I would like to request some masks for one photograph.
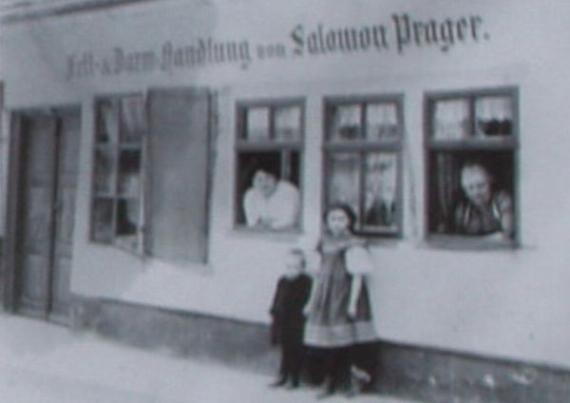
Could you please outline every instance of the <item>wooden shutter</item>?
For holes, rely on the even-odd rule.
[[[145,242],[147,252],[154,257],[174,261],[205,262],[207,257],[208,216],[209,143],[211,114],[210,107],[210,96],[208,91],[190,88],[152,90],[149,94],[149,127],[147,189],[145,207],[147,213]]]

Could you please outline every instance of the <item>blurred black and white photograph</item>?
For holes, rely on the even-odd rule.
[[[570,65],[570,3],[565,1],[511,0],[288,0],[0,0],[0,403],[213,403],[256,402],[503,403],[561,403],[570,401],[570,185],[568,178]]]

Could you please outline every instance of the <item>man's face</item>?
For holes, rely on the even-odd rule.
[[[264,195],[264,197],[269,198],[274,192],[276,188],[277,182],[276,177],[271,174],[261,170],[260,170],[255,173],[253,180],[253,187],[257,189],[260,193]]]
[[[474,170],[469,170],[463,173],[462,183],[463,189],[466,195],[471,202],[476,205],[481,206],[487,205],[490,201],[491,197],[491,189],[489,177],[482,169],[472,169]]]

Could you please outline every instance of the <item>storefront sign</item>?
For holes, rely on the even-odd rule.
[[[247,39],[225,41],[209,37],[198,37],[190,43],[182,44],[167,39],[161,46],[153,49],[132,50],[117,46],[102,54],[97,54],[90,50],[75,52],[67,56],[66,77],[68,81],[99,76],[113,76],[150,73],[158,71],[169,73],[179,70],[226,64],[232,64],[246,70],[252,63],[259,61],[295,59],[333,55],[344,55],[348,56],[365,53],[385,54],[392,53],[403,56],[418,49],[428,49],[447,54],[456,47],[471,44],[481,43],[490,39],[490,35],[484,30],[484,19],[479,15],[470,15],[453,18],[418,20],[406,13],[392,15],[391,20],[384,24],[351,26],[330,26],[324,23],[319,23],[313,26],[300,23],[293,26],[282,42],[266,43],[257,40]]]

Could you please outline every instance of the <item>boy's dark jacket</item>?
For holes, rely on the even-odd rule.
[[[311,278],[305,274],[301,274],[291,279],[284,276],[279,279],[270,311],[272,316],[271,337],[271,344],[292,343],[302,343],[305,318],[303,314],[303,309],[308,300],[311,288]]]

